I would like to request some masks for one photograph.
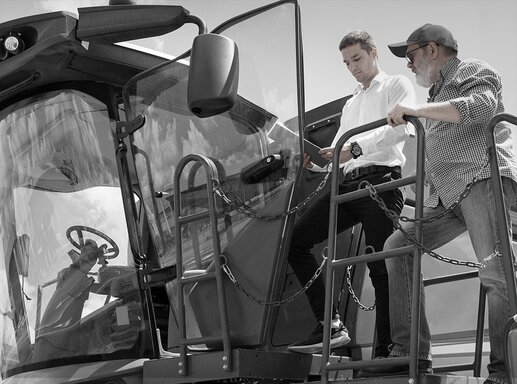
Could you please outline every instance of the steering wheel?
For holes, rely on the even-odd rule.
[[[75,225],[77,226],[72,226],[67,229],[66,234],[67,238],[72,245],[80,250],[85,244],[85,240],[83,236],[83,232],[88,232],[94,234],[99,237],[106,241],[111,247],[104,250],[104,258],[108,259],[112,259],[118,256],[119,252],[119,248],[117,244],[107,235],[93,228],[88,227],[80,225]],[[74,240],[71,235],[73,231],[77,232],[79,243]]]

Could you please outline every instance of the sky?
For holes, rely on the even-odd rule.
[[[413,30],[428,22],[443,25],[449,28],[459,43],[459,58],[473,57],[486,61],[501,73],[503,84],[503,95],[507,112],[517,115],[517,0],[299,0],[302,18],[302,32],[304,48],[305,102],[307,110],[352,93],[357,84],[344,65],[338,47],[341,38],[350,31],[360,29],[368,31],[376,40],[381,68],[388,73],[406,75],[413,83],[417,92],[418,102],[426,102],[427,90],[416,85],[414,76],[406,66],[406,61],[391,54],[386,44],[405,40]],[[229,18],[274,1],[267,0],[136,0],[140,4],[157,4],[180,5],[205,21],[210,30]],[[76,13],[78,7],[107,5],[108,0],[0,0],[0,22],[38,13],[65,10]],[[188,49],[197,31],[192,25],[180,33],[174,32],[156,39],[140,41],[147,47],[173,55],[178,55]]]

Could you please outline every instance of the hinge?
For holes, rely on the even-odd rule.
[[[139,129],[145,124],[145,115],[140,114],[132,120],[128,122],[116,122],[116,134],[119,141],[123,140],[128,136],[132,134]]]

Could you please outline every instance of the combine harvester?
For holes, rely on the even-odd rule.
[[[331,240],[326,273],[332,288],[327,297],[334,301],[351,332],[352,342],[339,350],[316,355],[287,352],[287,346],[308,334],[316,326],[303,291],[287,264],[286,253],[295,218],[325,187],[318,177],[306,175],[301,166],[302,137],[325,146],[336,132],[343,99],[305,112],[300,10],[296,1],[280,1],[232,19],[208,33],[204,22],[182,7],[126,4],[78,9],[78,16],[61,11],[0,23],[0,274],[1,373],[4,384],[88,383],[95,384],[168,384],[200,382],[298,382],[481,383],[484,334],[484,295],[466,295],[479,289],[476,271],[434,278],[428,285],[455,280],[462,292],[459,304],[443,303],[444,290],[429,303],[437,311],[446,306],[450,328],[435,336],[435,374],[415,375],[416,357],[410,357],[410,375],[371,379],[356,378],[359,368],[380,363],[370,359],[374,336],[373,316],[355,304],[373,297],[363,262],[357,263],[364,247],[359,226]],[[198,25],[199,35],[193,39],[192,51],[172,60],[132,48],[123,42],[160,36],[180,29],[185,24]],[[417,185],[414,210],[418,216],[422,201],[422,128],[418,120],[409,118],[417,127],[417,174],[402,181]],[[478,324],[460,323],[453,316],[467,312]],[[515,334],[510,332],[510,355],[516,358]],[[383,124],[381,120],[357,130],[373,129]],[[341,267],[356,264],[348,275]],[[516,124],[514,116],[499,116]]]

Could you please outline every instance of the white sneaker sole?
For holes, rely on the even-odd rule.
[[[287,349],[288,351],[302,353],[310,354],[319,353],[322,351],[323,344],[322,342],[316,344],[300,346],[288,346]],[[341,332],[344,333],[340,336],[332,338],[330,342],[330,348],[336,348],[348,344],[351,340],[347,333]]]

